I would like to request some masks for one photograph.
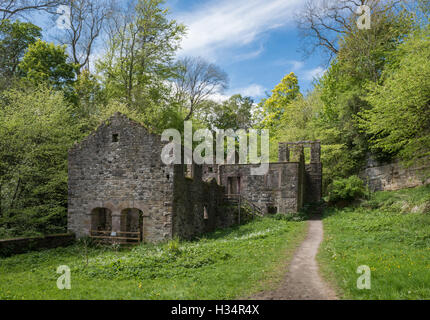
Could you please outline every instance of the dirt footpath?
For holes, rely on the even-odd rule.
[[[289,266],[289,270],[285,278],[280,286],[277,290],[262,292],[250,298],[258,300],[330,300],[337,299],[336,295],[332,289],[324,282],[320,275],[316,257],[318,250],[323,239],[323,225],[320,216],[313,216],[309,222],[308,235],[304,241],[297,250]]]

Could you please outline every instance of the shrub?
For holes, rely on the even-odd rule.
[[[329,187],[329,191],[328,200],[332,203],[336,203],[342,201],[350,202],[364,197],[366,196],[366,189],[362,180],[358,176],[354,175],[348,178],[342,179],[335,179]]]
[[[166,244],[166,250],[170,253],[175,255],[180,253],[181,252],[180,247],[180,243],[179,239],[176,238],[171,240]]]

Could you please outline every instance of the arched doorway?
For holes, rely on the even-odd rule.
[[[112,211],[106,208],[101,207],[99,208],[94,208],[91,212],[91,224],[89,234],[89,236],[97,241],[104,243],[108,240],[112,231]]]
[[[110,210],[106,208],[96,208],[92,210],[91,215],[91,230],[94,231],[112,231],[112,214]]]
[[[143,228],[143,213],[140,209],[134,208],[129,208],[121,210],[121,234],[124,235],[126,242],[136,242],[136,241],[140,242],[144,239]]]

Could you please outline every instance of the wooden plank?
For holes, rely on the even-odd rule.
[[[138,245],[141,243],[137,242],[133,242],[119,241],[112,242],[110,241],[106,241],[98,240],[97,243],[102,244],[118,244],[122,245],[126,244],[133,245]]]
[[[91,233],[101,233],[110,234],[113,232],[111,231],[104,231],[94,230],[90,230]],[[117,231],[116,234],[133,234],[138,235],[141,233],[139,232],[129,232]]]
[[[91,238],[98,239],[109,239],[116,240],[114,239],[123,240],[133,240],[137,241],[140,239],[136,238],[124,237],[119,237],[103,236],[90,236]]]

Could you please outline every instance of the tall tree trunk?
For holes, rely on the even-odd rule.
[[[19,176],[18,180],[15,190],[14,195],[13,195],[10,207],[13,208],[14,208],[15,204],[15,201],[17,197],[19,189],[21,183],[21,179]]]

